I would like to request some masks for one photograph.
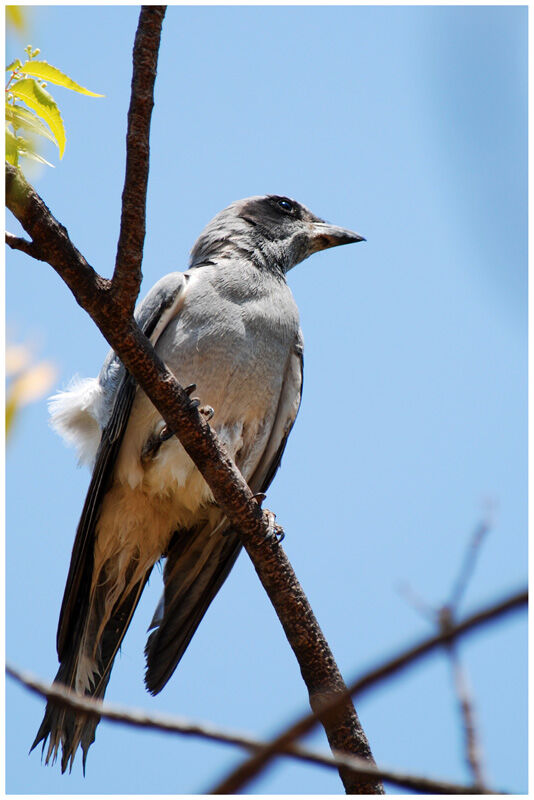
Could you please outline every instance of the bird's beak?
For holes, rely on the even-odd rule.
[[[315,252],[336,246],[363,241],[366,241],[364,237],[357,233],[325,222],[313,222],[311,226],[312,230],[310,238],[312,244],[312,248],[311,252]]]

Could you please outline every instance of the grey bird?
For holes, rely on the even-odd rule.
[[[96,379],[79,380],[51,399],[52,424],[68,443],[76,445],[80,461],[92,466],[92,477],[76,534],[57,630],[57,650],[60,666],[55,681],[89,697],[103,698],[113,663],[154,564],[164,557],[164,592],[153,617],[146,650],[146,687],[154,695],[164,687],[178,664],[207,609],[227,577],[242,547],[239,538],[214,500],[209,488],[177,438],[170,435],[158,412],[112,351]],[[258,196],[235,202],[214,217],[193,246],[188,271],[171,273],[158,281],[136,310],[136,321],[182,386],[194,388],[204,413],[254,493],[264,493],[274,477],[299,408],[302,383],[303,347],[298,311],[285,276],[292,267],[317,251],[364,239],[357,233],[326,223],[296,201],[283,196]],[[83,770],[98,721],[48,703],[32,749],[42,740],[47,762],[56,760],[60,745],[62,773],[72,764],[79,744],[83,752]]]

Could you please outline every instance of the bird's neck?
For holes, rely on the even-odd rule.
[[[226,234],[215,239],[211,236],[209,241],[203,242],[201,237],[197,242],[191,254],[190,268],[199,267],[207,263],[217,263],[230,261],[241,262],[264,272],[270,273],[283,279],[285,274],[290,267],[285,261],[283,249],[278,242],[273,242],[261,237],[252,241],[250,237],[237,234],[233,235]]]

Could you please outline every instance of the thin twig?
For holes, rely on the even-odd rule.
[[[146,199],[149,169],[149,143],[151,116],[154,104],[154,90],[162,25],[167,6],[154,6],[141,7],[133,53],[133,71],[126,143],[126,162],[125,181],[122,196],[121,224],[117,250],[115,269],[112,281],[112,291],[117,294],[132,314],[141,283],[141,270],[146,218]]]
[[[466,762],[476,784],[483,790],[486,783],[483,767],[482,749],[479,732],[475,723],[476,719],[472,694],[469,688],[466,670],[461,663],[456,642],[451,641],[448,647],[454,691],[456,695],[462,724]],[[438,613],[438,621],[445,633],[455,622],[460,604],[467,589],[484,541],[492,526],[492,506],[488,506],[485,516],[476,527],[467,548],[456,580],[453,587],[449,603],[441,608]]]
[[[397,674],[419,659],[463,636],[467,633],[528,604],[528,590],[523,590],[473,614],[451,628],[402,651],[384,663],[379,665],[351,683],[347,691],[351,696],[359,696],[377,683]],[[275,757],[290,744],[312,730],[318,722],[314,714],[307,714],[286,728],[262,751],[254,755],[237,767],[214,788],[211,793],[234,794],[242,790],[266,765],[271,759]],[[342,698],[335,698],[323,708],[324,712],[329,712]]]
[[[492,507],[489,506],[485,517],[476,527],[465,553],[448,602],[439,608],[434,608],[417,595],[409,585],[403,584],[401,591],[408,602],[424,617],[437,625],[439,630],[446,635],[454,625],[461,600],[466,591],[484,540],[491,527],[491,515]],[[455,642],[451,640],[446,650],[450,659],[453,683],[459,706],[465,743],[465,754],[467,763],[476,784],[483,788],[485,783],[482,766],[482,750],[478,733],[475,724],[474,704],[468,686],[467,675],[461,664]]]
[[[436,610],[419,595],[408,582],[403,582],[398,585],[398,592],[406,601],[409,605],[432,624],[435,625],[437,622],[437,615]]]
[[[266,743],[248,735],[221,728],[210,723],[198,723],[173,715],[150,714],[142,710],[123,707],[82,696],[59,684],[48,684],[11,665],[6,665],[6,673],[24,687],[58,705],[112,722],[129,726],[198,738],[241,747],[248,750],[257,751],[265,747]],[[372,766],[362,759],[338,754],[334,756],[317,752],[297,745],[290,745],[282,755],[302,761],[332,768],[343,766],[357,774],[385,780],[394,785],[420,792],[440,794],[480,794],[479,787],[454,783]]]
[[[491,508],[489,508],[485,517],[476,527],[466,552],[448,604],[456,615],[461,600],[464,594],[474,570],[481,548],[483,541],[491,529],[492,522],[491,517]]]
[[[474,706],[465,671],[462,667],[454,642],[449,648],[453,680],[460,708],[460,713],[463,721],[466,761],[476,785],[480,787],[482,794],[487,784],[482,763],[483,762],[479,736],[475,722]]]

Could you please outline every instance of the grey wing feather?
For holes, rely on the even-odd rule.
[[[139,327],[154,345],[169,322],[178,311],[188,277],[185,273],[175,272],[165,276],[156,283],[136,309],[134,316]],[[117,355],[111,349],[105,360],[98,377],[99,382],[103,389],[107,407],[107,415],[104,411],[104,417],[109,418],[116,404],[116,394],[126,372],[125,368]],[[120,431],[120,426],[125,420],[118,416],[114,422],[113,431],[115,437]]]
[[[145,679],[148,690],[155,695],[163,688],[176,668],[207,609],[224,582],[236,560],[242,545],[236,532],[231,529],[225,531],[223,535],[211,535],[210,528],[205,527],[190,531],[177,531],[169,547],[164,572],[164,593],[152,621],[145,651],[147,665]],[[299,340],[289,358],[279,402],[269,440],[262,456],[248,483],[254,492],[266,491],[279,467],[289,434],[296,418],[301,399],[303,366],[302,344]]]
[[[280,466],[289,435],[296,419],[301,402],[303,382],[303,347],[300,337],[289,359],[284,378],[284,384],[270,438],[260,461],[253,474],[248,481],[250,488],[255,492],[266,492]]]
[[[94,566],[94,550],[96,530],[103,500],[110,483],[130,413],[137,386],[114,353],[110,353],[99,376],[101,403],[96,412],[103,428],[91,481],[75,539],[58,627],[57,646],[60,664],[55,681],[73,688],[76,684],[80,662],[91,651],[90,673],[85,676],[85,694],[99,698],[104,696],[113,662],[150,573],[149,568],[125,598],[119,598],[102,630],[101,621],[105,619],[106,565],[98,576],[99,584],[91,594]],[[47,762],[55,760],[61,747],[61,771],[72,765],[78,746],[82,747],[84,771],[88,748],[94,740],[98,718],[84,716],[49,702],[32,748],[42,741],[44,750],[48,739]],[[187,279],[179,272],[167,276],[155,286],[137,310],[136,317],[141,329],[155,343],[167,324],[180,309]],[[131,563],[127,569],[136,569]]]
[[[61,608],[57,634],[57,650],[59,658],[63,656],[66,643],[80,613],[85,606],[89,592],[93,567],[93,549],[95,530],[104,496],[108,488],[128,420],[136,390],[136,383],[112,350],[105,361],[99,376],[109,408],[109,418],[103,431],[90,484],[75,538],[68,575]],[[154,343],[176,311],[186,280],[183,273],[176,272],[166,276],[156,283],[135,312],[136,321],[143,332]]]

